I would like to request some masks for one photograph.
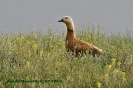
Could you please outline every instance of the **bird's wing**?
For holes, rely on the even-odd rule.
[[[92,53],[97,54],[102,54],[103,51],[95,46],[85,41],[81,40],[78,40],[76,41],[77,45],[76,45],[78,50],[89,51],[87,52],[94,54]]]
[[[75,45],[76,48],[80,50],[88,50],[89,51],[93,49],[93,45],[88,43],[89,42],[86,42],[82,40],[76,40],[74,45]]]

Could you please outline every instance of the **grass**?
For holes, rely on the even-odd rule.
[[[32,32],[29,34],[17,33],[19,34],[13,34],[9,33],[9,34],[0,35],[0,88],[133,88],[133,37],[124,35],[123,36],[117,35],[106,35],[99,32],[99,28],[94,30],[96,30],[97,31],[92,30],[88,27],[85,27],[84,30],[79,31],[77,30],[76,34],[78,38],[86,41],[91,43],[105,51],[105,55],[98,57],[93,57],[90,55],[86,55],[82,57],[77,57],[77,58],[67,53],[65,49],[65,31],[64,33],[63,31],[61,35],[54,35],[50,29],[47,34],[42,34],[38,32]]]

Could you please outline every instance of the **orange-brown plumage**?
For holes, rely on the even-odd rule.
[[[97,53],[98,57],[101,53],[102,55],[102,51],[103,50],[99,49],[93,45],[88,43],[88,42],[81,40],[77,39],[74,33],[74,26],[72,18],[69,16],[65,16],[62,18],[63,19],[57,22],[64,22],[66,24],[67,28],[67,32],[66,41],[65,40],[66,44],[66,48],[68,52],[72,52],[78,56],[79,54],[82,55],[88,53],[88,54],[92,54],[94,57]]]

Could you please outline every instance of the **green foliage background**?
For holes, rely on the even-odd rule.
[[[62,34],[58,35],[53,34],[52,30],[50,29],[47,34],[42,34],[38,32],[32,32],[28,34],[21,33],[15,34],[10,33],[2,35],[1,33],[0,38],[0,88],[15,88],[13,87],[22,88],[133,88],[133,36],[125,35],[122,36],[118,34],[105,35],[104,33],[100,33],[99,30],[99,26],[98,29],[92,28],[94,29],[92,29],[91,30],[89,26],[83,28],[83,30],[76,30],[76,34],[77,38],[84,40],[104,50],[105,54],[99,57],[93,57],[90,55],[86,55],[82,57],[75,57],[67,53],[65,47],[65,40],[66,32],[62,32]],[[36,80],[34,82],[31,80]],[[23,79],[24,81],[22,82]]]

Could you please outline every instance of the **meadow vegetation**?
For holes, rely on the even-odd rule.
[[[92,29],[88,26],[81,30],[77,29],[76,34],[77,38],[87,41],[104,50],[105,54],[99,57],[93,57],[89,54],[82,57],[75,57],[67,53],[65,47],[65,40],[66,32],[62,32],[62,34],[58,35],[53,34],[51,29],[45,34],[37,32],[32,32],[28,34],[21,33],[15,34],[10,33],[2,35],[1,33],[0,38],[0,88],[133,88],[133,36],[123,35],[122,37],[118,34],[105,35],[104,33],[99,32],[99,28],[97,29]]]

